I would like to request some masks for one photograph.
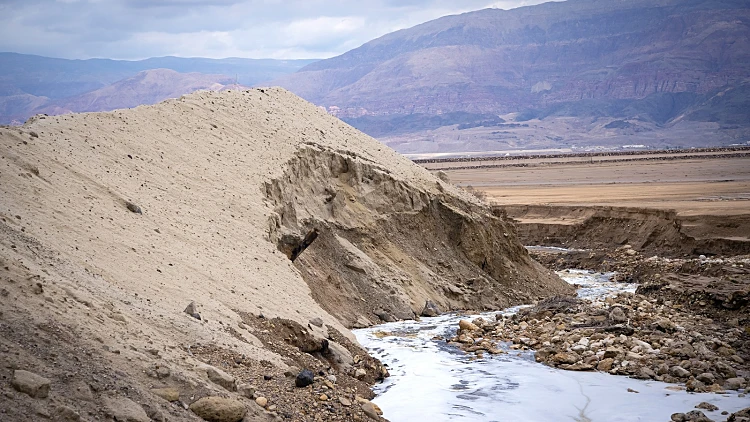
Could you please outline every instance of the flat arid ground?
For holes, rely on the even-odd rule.
[[[480,161],[477,168],[450,169],[460,163],[432,163],[424,165],[429,169],[443,169],[453,183],[466,187],[470,185],[485,192],[489,200],[501,205],[564,205],[569,206],[594,205],[643,208],[672,209],[682,216],[707,215],[731,215],[750,214],[750,155],[739,154],[729,157],[716,158],[714,153],[706,153],[704,157],[693,159],[689,158],[641,161],[634,160],[641,156],[633,155],[620,157],[635,159],[631,161],[614,161],[611,156],[596,158],[588,162],[581,162],[581,157],[535,159],[526,167],[489,167],[497,163],[510,164],[517,160],[489,161]]]

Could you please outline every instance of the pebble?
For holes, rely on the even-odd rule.
[[[256,398],[255,401],[259,406],[264,407],[268,404],[268,399],[264,397],[261,396]]]
[[[314,383],[314,374],[308,369],[303,369],[297,376],[295,380],[295,386],[299,388],[305,387]]]

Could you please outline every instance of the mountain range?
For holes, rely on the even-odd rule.
[[[113,60],[105,59],[70,60],[12,53],[0,53],[0,124],[23,120],[37,113],[58,114],[66,112],[102,111],[158,102],[167,98],[183,95],[201,89],[221,89],[228,86],[240,85],[249,86],[296,71],[315,60],[286,60],[233,58],[221,59],[162,57],[136,61]]]
[[[382,36],[344,54],[325,60],[190,59],[167,57],[136,61],[56,59],[0,52],[0,123],[21,122],[35,113],[57,114],[74,111],[98,111],[148,104],[201,89],[219,90],[237,86],[280,85],[403,153],[418,154],[547,149],[713,146],[750,143],[750,3],[746,0],[569,0],[507,10],[487,9],[441,18]]]
[[[313,63],[274,82],[323,107],[351,124],[405,152],[485,149],[518,147],[631,142],[642,138],[651,143],[693,142],[684,133],[695,133],[695,142],[705,142],[705,132],[717,134],[707,142],[728,143],[750,140],[747,129],[750,113],[750,4],[745,0],[634,0],[630,1],[570,0],[508,10],[488,9],[452,16],[448,16],[381,37],[337,57]],[[555,131],[556,122],[577,122],[547,143],[507,125],[530,121],[540,121],[546,132]],[[502,118],[506,123],[486,125],[488,115]],[[474,126],[462,134],[457,125]],[[510,136],[497,136],[499,132],[508,132]]]

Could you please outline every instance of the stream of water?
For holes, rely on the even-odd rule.
[[[675,385],[652,381],[644,381],[598,372],[578,372],[556,369],[535,362],[533,351],[508,350],[508,344],[501,347],[509,353],[477,359],[435,337],[450,338],[455,333],[460,319],[473,319],[479,315],[492,320],[497,312],[471,316],[450,314],[421,320],[390,323],[355,331],[358,341],[387,366],[392,376],[373,388],[378,396],[373,400],[385,412],[384,416],[393,422],[426,420],[430,422],[449,421],[532,421],[629,422],[639,421],[668,422],[672,413],[690,411],[700,402],[706,401],[719,407],[718,411],[703,411],[710,419],[726,420],[719,412],[726,410],[731,413],[750,405],[750,398],[742,398],[735,392],[722,395],[689,393],[675,389]],[[597,301],[622,291],[634,291],[635,285],[608,281],[611,275],[575,270],[566,270],[558,273],[564,280],[579,286],[578,296]],[[500,311],[508,314],[516,312],[520,307]]]

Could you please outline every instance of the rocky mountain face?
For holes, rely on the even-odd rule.
[[[525,120],[552,116],[617,117],[662,125],[682,120],[745,125],[730,116],[748,115],[750,101],[722,98],[724,92],[745,91],[750,71],[750,8],[744,0],[694,0],[626,1],[570,0],[508,10],[489,9],[445,17],[383,36],[345,54],[308,65],[296,73],[277,79],[278,83],[360,128],[372,123],[372,116],[410,116],[411,121],[423,121],[431,116],[457,112],[502,114],[520,112]],[[405,131],[400,127],[381,136]],[[483,115],[474,120],[487,120]]]
[[[106,59],[69,60],[11,53],[0,53],[0,125],[15,121],[22,122],[32,115],[38,113],[56,114],[72,111],[105,111],[144,104],[153,104],[167,98],[178,97],[196,90],[220,88],[215,84],[227,85],[238,84],[248,86],[293,72],[315,60],[304,60],[243,59],[239,58],[219,59],[164,57],[135,61],[110,60]]]

